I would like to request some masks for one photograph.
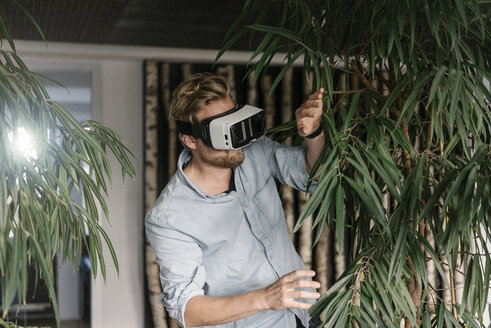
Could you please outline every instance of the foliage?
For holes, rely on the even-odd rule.
[[[16,52],[14,43],[8,31],[6,19],[2,13],[0,17],[0,39],[7,39],[2,45],[0,60],[0,276],[1,304],[4,319],[16,296],[19,304],[25,302],[28,277],[28,266],[34,266],[36,281],[41,278],[46,285],[58,321],[58,309],[53,278],[53,258],[58,253],[63,263],[67,260],[76,265],[81,256],[83,247],[87,247],[91,261],[93,276],[97,275],[99,268],[104,278],[106,270],[102,247],[107,244],[117,270],[118,264],[114,250],[106,233],[99,224],[99,210],[107,218],[108,212],[105,199],[112,176],[108,156],[110,150],[122,168],[123,180],[126,175],[134,177],[135,171],[128,157],[130,153],[119,136],[111,129],[97,122],[89,121],[81,125],[61,106],[49,97],[39,75],[30,71]],[[28,133],[34,146],[19,152],[18,145],[24,134]],[[76,193],[82,196],[83,204],[76,203],[72,198]],[[7,43],[11,50],[4,50]],[[2,325],[9,326],[2,320]]]
[[[398,327],[403,319],[407,327],[481,327],[486,306],[491,274],[491,256],[489,248],[491,237],[490,213],[491,185],[491,119],[489,82],[491,78],[490,1],[462,0],[425,1],[343,0],[306,1],[246,0],[242,13],[226,35],[219,57],[240,38],[249,35],[252,43],[259,40],[250,60],[249,73],[260,79],[266,72],[274,55],[285,54],[285,65],[273,84],[274,88],[294,63],[302,62],[308,79],[311,75],[314,89],[326,88],[325,107],[322,123],[326,137],[326,145],[311,175],[321,180],[301,215],[299,224],[312,213],[318,238],[326,225],[335,230],[341,248],[348,230],[351,243],[350,264],[344,273],[311,310],[312,314],[323,313],[325,327]],[[455,272],[464,272],[465,280],[461,298],[456,298],[455,288]],[[293,124],[274,129],[282,138],[295,133]],[[440,279],[430,281],[427,269],[429,263],[435,265]],[[440,288],[445,289],[451,296],[447,303]]]

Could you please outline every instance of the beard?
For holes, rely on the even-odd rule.
[[[196,155],[200,158],[202,162],[212,166],[224,168],[235,168],[242,164],[245,158],[244,154],[243,149],[229,150],[217,150],[207,146],[203,144],[201,140],[197,144],[197,149]]]

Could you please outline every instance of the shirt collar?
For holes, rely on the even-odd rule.
[[[180,181],[187,185],[203,198],[212,199],[223,197],[228,195],[228,193],[224,192],[217,195],[209,195],[202,191],[200,188],[190,181],[183,171],[183,169],[190,161],[192,156],[190,150],[184,149],[179,156],[177,167],[177,174]],[[234,174],[235,172],[237,170],[234,170]]]

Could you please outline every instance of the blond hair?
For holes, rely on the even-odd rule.
[[[223,99],[229,96],[230,90],[228,83],[224,78],[210,73],[199,73],[193,75],[185,81],[183,82],[174,90],[171,105],[170,118],[176,120],[193,123],[193,124],[198,123],[197,113],[211,102],[216,100]]]

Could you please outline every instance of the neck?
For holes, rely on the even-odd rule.
[[[197,186],[204,192],[209,195],[217,195],[227,190],[229,186],[230,181],[233,170],[230,168],[219,167],[210,165],[201,161],[194,157],[192,157],[189,163],[183,170],[184,173],[191,182]]]

